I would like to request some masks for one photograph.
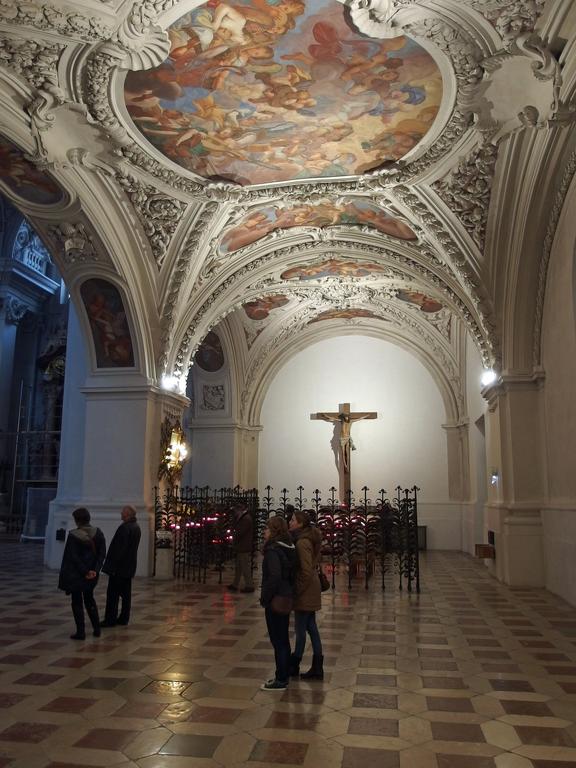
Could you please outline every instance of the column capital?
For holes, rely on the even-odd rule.
[[[8,325],[18,325],[26,313],[30,308],[27,304],[16,297],[11,295],[0,297],[0,309],[4,315],[5,323]]]
[[[469,427],[470,421],[468,417],[467,417],[454,421],[445,423],[441,425],[444,430],[448,431],[453,430],[457,430],[455,431],[466,429]]]
[[[485,387],[481,391],[482,397],[488,402],[489,410],[494,410],[499,399],[512,393],[519,392],[523,392],[538,391],[542,389],[545,379],[545,371],[541,368],[536,368],[529,372],[515,372],[503,371],[493,383]]]

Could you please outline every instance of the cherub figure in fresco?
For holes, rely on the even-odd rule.
[[[273,295],[254,300],[243,305],[243,308],[247,316],[254,321],[264,320],[269,317],[270,312],[277,308],[284,306],[290,301],[285,295]]]
[[[352,81],[356,83],[360,83],[366,79],[367,75],[376,78],[383,73],[396,70],[403,66],[403,59],[399,57],[392,57],[389,55],[391,51],[401,49],[404,44],[404,40],[400,37],[393,41],[388,41],[385,50],[381,50],[370,56],[355,54],[348,59],[347,66],[340,74],[340,79],[344,81]]]
[[[243,32],[247,20],[246,16],[235,8],[225,3],[221,3],[216,6],[212,23],[212,28],[215,37],[219,34],[230,43],[242,45],[247,42]]]
[[[416,237],[411,228],[403,222],[395,218],[388,216],[383,212],[367,207],[361,207],[354,205],[352,207],[354,217],[357,223],[364,223],[372,226],[382,232],[396,238],[407,240],[414,240]]]
[[[405,302],[413,304],[419,307],[422,312],[429,313],[439,312],[444,307],[441,303],[435,299],[421,292],[403,289],[398,289],[396,294],[397,298]]]
[[[255,242],[263,237],[270,231],[272,223],[264,211],[254,211],[242,220],[239,226],[235,227],[229,232],[225,236],[222,241],[222,249],[226,252],[233,252],[239,249]]]

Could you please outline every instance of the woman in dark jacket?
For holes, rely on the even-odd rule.
[[[270,640],[274,649],[276,666],[275,677],[260,686],[264,690],[285,690],[289,680],[290,650],[289,629],[289,613],[282,614],[274,611],[272,606],[274,596],[292,596],[295,571],[295,548],[291,541],[285,517],[275,516],[268,520],[264,535],[265,541],[263,550],[262,581],[260,603],[265,609],[265,617]]]
[[[294,607],[295,613],[295,630],[296,636],[294,653],[291,657],[290,668],[290,676],[299,676],[299,668],[305,647],[307,632],[310,637],[313,653],[312,668],[300,676],[303,679],[323,679],[323,649],[316,621],[316,612],[321,609],[321,592],[318,569],[320,563],[322,538],[319,530],[311,526],[309,515],[304,511],[297,510],[293,515],[290,525],[290,532],[295,543],[297,558],[297,566]]]
[[[90,525],[90,513],[84,507],[74,510],[73,515],[77,528],[70,531],[67,538],[60,570],[58,588],[71,595],[72,612],[76,623],[76,633],[70,636],[72,640],[85,640],[85,629],[84,606],[93,627],[93,635],[98,638],[101,634],[98,610],[93,595],[98,579],[98,575],[104,561],[106,550],[105,538],[100,529]]]

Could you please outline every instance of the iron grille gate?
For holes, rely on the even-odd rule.
[[[158,548],[169,547],[173,549],[173,573],[176,578],[184,578],[205,583],[208,570],[218,571],[220,584],[225,563],[233,559],[232,539],[233,521],[232,507],[241,500],[246,503],[254,521],[253,569],[265,525],[270,515],[277,514],[289,517],[294,509],[306,511],[322,533],[323,544],[322,551],[324,564],[329,566],[333,590],[335,586],[335,574],[342,570],[348,574],[348,589],[352,588],[355,575],[364,573],[364,585],[367,590],[371,580],[378,578],[382,589],[386,589],[386,577],[397,577],[398,589],[420,592],[417,499],[418,488],[404,489],[397,487],[393,498],[388,498],[382,489],[373,501],[366,486],[358,499],[350,492],[347,504],[338,502],[335,488],[330,489],[327,499],[323,499],[319,490],[315,490],[309,500],[303,496],[304,489],[299,486],[297,497],[291,497],[288,489],[283,489],[277,500],[271,494],[273,489],[268,485],[262,498],[255,489],[227,488],[220,489],[180,487],[169,488],[161,495],[156,489],[155,502],[156,533],[155,540],[155,559]]]

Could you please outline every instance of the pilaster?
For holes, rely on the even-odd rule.
[[[448,483],[449,497],[451,501],[468,501],[470,497],[470,467],[469,444],[469,423],[468,419],[442,425],[446,433],[448,466]]]
[[[544,375],[540,370],[531,375],[517,375],[506,373],[492,386],[483,390],[483,396],[488,400],[487,437],[488,471],[490,484],[485,516],[486,529],[494,531],[496,555],[495,561],[490,566],[497,577],[512,586],[544,586],[545,581],[541,511],[546,493],[543,416],[543,397]]]
[[[74,379],[74,343],[67,364],[72,366],[70,386],[65,393],[65,417],[62,427],[62,454],[57,498],[51,503],[46,536],[45,562],[50,567],[59,568],[64,542],[56,538],[58,529],[71,527],[71,512],[78,506],[86,506],[91,513],[93,522],[102,529],[108,542],[120,521],[120,509],[128,503],[137,509],[142,533],[138,564],[138,575],[149,575],[151,571],[154,522],[154,488],[157,483],[160,455],[161,425],[166,416],[180,420],[188,400],[180,395],[162,390],[139,375],[112,372],[88,377],[81,388]],[[76,354],[84,351],[77,345]],[[72,404],[80,406],[72,412]]]

